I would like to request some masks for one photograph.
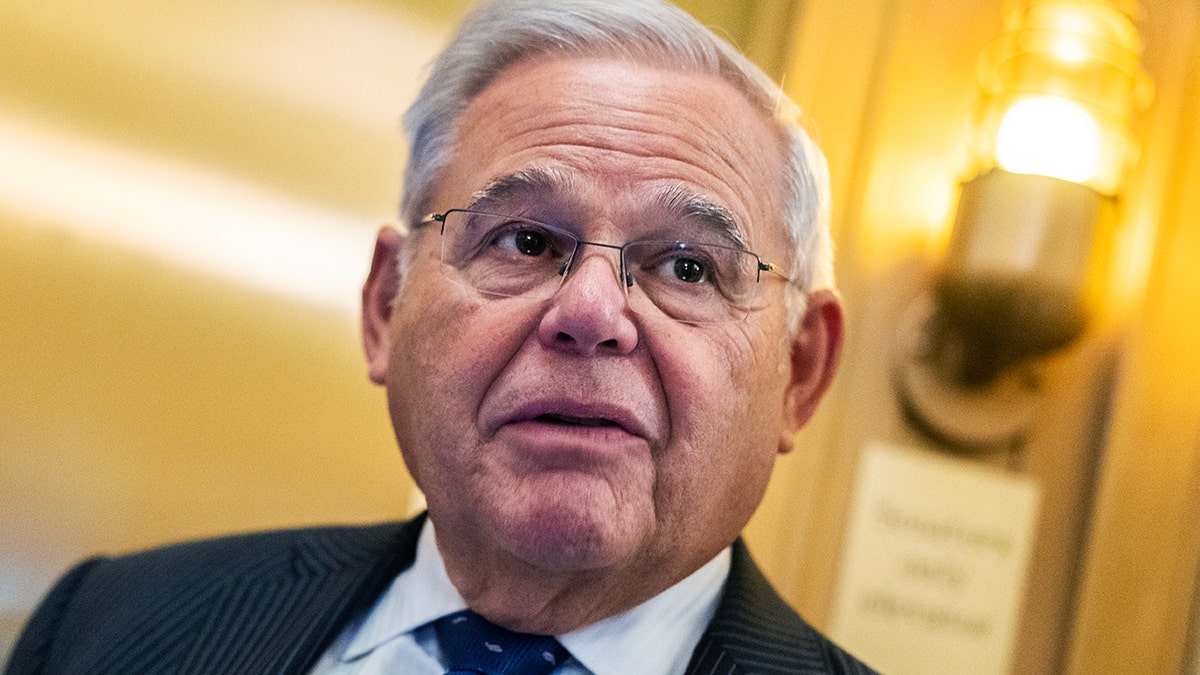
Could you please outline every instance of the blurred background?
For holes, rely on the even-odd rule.
[[[123,552],[182,539],[275,527],[391,519],[421,508],[392,439],[382,392],[368,384],[359,345],[357,299],[378,224],[394,218],[404,151],[398,119],[419,85],[423,68],[466,10],[466,1],[368,0],[10,0],[0,4],[0,662],[41,594],[70,564],[91,554]],[[1027,570],[1011,590],[1020,614],[1004,669],[1022,673],[1200,673],[1191,654],[1200,524],[1200,188],[1200,6],[1190,0],[1103,3],[1137,26],[1134,54],[1152,87],[1126,121],[1137,150],[1103,198],[1105,212],[1088,265],[1089,322],[1067,346],[1021,364],[1016,404],[987,389],[896,382],[906,360],[904,326],[954,258],[959,186],[987,168],[975,141],[989,91],[980,65],[1014,16],[1038,3],[999,0],[681,0],[679,4],[743,48],[795,97],[831,162],[840,285],[850,312],[850,337],[835,390],[778,472],[747,538],[780,591],[820,628],[832,628],[864,448],[881,441],[1024,482],[1041,495]],[[881,655],[890,672],[940,672],[921,661]],[[996,428],[1005,449],[980,448],[971,431]],[[1026,203],[1030,193],[1016,191],[1007,202]]]

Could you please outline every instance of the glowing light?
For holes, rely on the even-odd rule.
[[[79,236],[142,251],[205,274],[210,274],[341,311],[357,312],[357,296],[369,260],[374,224],[263,190],[204,168],[154,155],[141,154],[114,144],[0,117],[0,203],[4,208],[30,217],[20,221],[69,231]]]
[[[1079,105],[1063,98],[1045,96],[1024,99],[1014,104],[1006,113],[999,127],[996,142],[996,157],[1002,168],[1013,173],[1044,175],[1083,184],[1097,177],[1101,170],[1101,134],[1099,126],[1090,114]]]
[[[1077,36],[1069,35],[1057,37],[1052,44],[1051,49],[1055,56],[1063,62],[1075,65],[1082,64],[1090,58],[1091,52],[1085,40]]]
[[[938,174],[927,179],[920,189],[919,196],[922,212],[926,220],[931,226],[940,228],[949,222],[954,198],[952,182],[945,174]]]

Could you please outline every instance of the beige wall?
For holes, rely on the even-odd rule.
[[[359,348],[355,295],[370,256],[374,228],[394,212],[402,154],[397,121],[425,62],[444,38],[454,10],[360,2],[160,2],[117,0],[82,4],[49,0],[0,4],[0,235],[0,564],[0,654],[46,586],[70,563],[94,552],[119,552],[178,539],[277,526],[393,518],[412,510],[412,491],[391,436],[381,392],[368,385]],[[279,284],[308,289],[300,294],[278,292]]]
[[[1197,95],[1200,54],[1195,45],[1200,9],[1194,2],[1142,1],[1146,67],[1158,85],[1158,98],[1137,125],[1145,145],[1141,163],[1129,178],[1104,275],[1109,295],[1094,330],[1074,348],[1045,364],[1042,400],[1018,462],[1018,474],[1036,480],[1044,495],[1013,671],[1024,673],[1174,673],[1180,668],[1196,565],[1200,435],[1199,284],[1194,263],[1200,241],[1197,220]],[[840,558],[842,529],[861,449],[869,441],[882,440],[938,451],[901,421],[890,380],[899,321],[907,304],[926,287],[946,233],[946,217],[925,200],[941,181],[965,177],[963,135],[972,104],[975,57],[1000,31],[1003,2],[946,0],[806,2],[788,44],[787,87],[805,106],[830,158],[835,190],[835,223],[840,281],[850,310],[849,342],[836,388],[814,425],[800,436],[799,450],[785,460],[750,534],[773,577],[810,619],[828,626]],[[1007,472],[1005,457],[975,460]]]
[[[334,521],[371,521],[411,512],[414,496],[389,433],[381,393],[367,384],[359,352],[353,296],[376,224],[392,215],[402,157],[397,119],[429,57],[464,4],[337,0],[226,2],[119,0],[0,3],[0,260],[0,638],[0,649],[54,576],[81,556],[239,530]],[[1200,283],[1193,260],[1200,259],[1200,153],[1198,12],[1195,2],[1145,1],[1146,64],[1160,89],[1141,126],[1146,153],[1129,186],[1113,260],[1114,294],[1104,323],[1076,349],[1055,360],[1023,469],[1046,494],[1018,658],[1019,672],[1177,673],[1196,570],[1197,479],[1200,475]],[[896,317],[923,288],[944,237],[948,213],[921,199],[953,184],[965,168],[960,133],[972,102],[975,57],[1000,30],[1001,0],[766,0],[680,3],[724,31],[777,74],[806,109],[833,168],[839,273],[850,314],[850,340],[835,391],[780,469],[749,535],[753,548],[783,592],[816,624],[828,625],[847,507],[859,451],[871,439],[926,444],[899,420],[888,380]],[[261,228],[279,224],[287,236],[318,242],[318,252],[250,256],[250,265],[214,267],[211,260],[234,261],[246,246],[207,252],[193,233],[278,236]],[[287,267],[311,254],[313,270]],[[282,260],[277,276],[253,277]],[[278,283],[309,290],[280,294]]]

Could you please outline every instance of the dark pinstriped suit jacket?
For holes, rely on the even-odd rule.
[[[77,566],[57,584],[31,619],[10,658],[7,675],[52,674],[210,673],[215,675],[305,673],[355,614],[366,611],[398,572],[412,564],[422,517],[408,523],[356,528],[322,528],[251,535],[184,544],[113,559],[92,559]],[[811,628],[772,590],[740,541],[735,545],[730,580],[714,619],[700,641],[687,671],[691,675],[750,673],[872,673]]]

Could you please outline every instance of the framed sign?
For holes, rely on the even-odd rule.
[[[1036,521],[1040,489],[1029,479],[934,453],[879,444],[868,447],[862,457],[835,602],[831,635],[876,668],[891,675],[931,675],[968,672],[979,675],[1002,675],[1008,672]]]

